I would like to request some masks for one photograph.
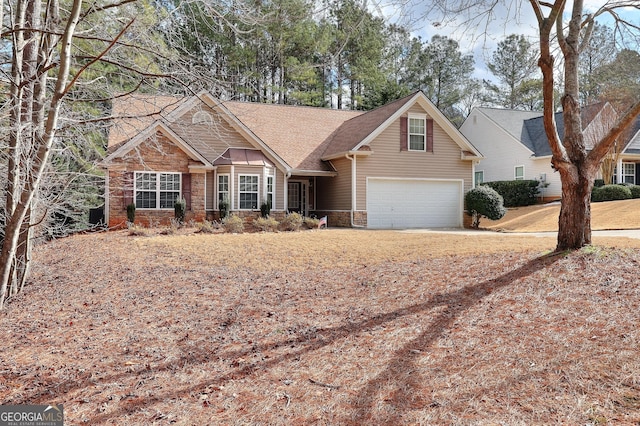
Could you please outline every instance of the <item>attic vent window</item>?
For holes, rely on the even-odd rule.
[[[213,121],[211,116],[209,113],[202,111],[198,111],[193,115],[192,120],[192,124],[204,124],[208,125],[212,124]]]

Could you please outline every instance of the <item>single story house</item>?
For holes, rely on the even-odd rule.
[[[512,110],[480,107],[473,109],[460,128],[461,133],[482,152],[485,158],[480,161],[475,170],[475,183],[505,180],[538,180],[546,184],[542,190],[541,196],[545,199],[560,199],[562,194],[560,176],[552,167],[551,162],[552,154],[544,128],[542,112]],[[587,148],[594,145],[609,129],[618,115],[609,103],[604,102],[582,108],[582,117],[583,131]],[[640,164],[640,137],[636,136],[637,142],[627,147],[627,152],[620,157],[618,171],[620,181],[630,181],[630,174],[634,175],[633,182],[640,182],[640,173],[635,172],[636,164]],[[556,113],[555,118],[558,132],[561,138],[564,130],[562,113]],[[626,165],[628,160],[632,161],[632,168]]]
[[[422,93],[417,92],[369,112],[218,100],[205,92],[181,99],[137,95],[133,98],[121,98],[113,105],[114,123],[109,136],[108,154],[103,164],[107,171],[105,214],[109,227],[123,226],[127,221],[126,206],[135,203],[137,223],[166,223],[172,218],[175,199],[183,196],[187,203],[187,220],[219,219],[220,203],[226,202],[234,215],[257,217],[262,203],[270,202],[272,215],[278,218],[290,212],[327,217],[330,226],[381,228],[460,227],[463,223],[463,196],[473,185],[474,165],[483,156]]]

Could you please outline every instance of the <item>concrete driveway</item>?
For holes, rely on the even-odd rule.
[[[459,228],[439,228],[435,229],[410,229],[398,231],[402,233],[444,233],[466,235],[471,235],[494,236],[500,237],[519,236],[548,237],[557,237],[557,232],[533,232],[529,233],[517,232],[498,232],[486,230],[478,230]],[[640,229],[632,229],[628,230],[592,230],[592,237],[623,237],[636,239],[640,239]]]

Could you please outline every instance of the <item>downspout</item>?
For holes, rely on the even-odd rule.
[[[354,212],[356,205],[356,167],[355,154],[353,157],[349,157],[349,154],[345,154],[345,158],[349,159],[352,163],[351,174],[351,178],[352,182],[351,187],[352,197],[350,213],[350,223],[351,227],[356,228],[365,228],[364,226],[355,224],[354,221]]]
[[[284,210],[285,214],[288,214],[288,181],[292,175],[291,170],[288,170],[285,175],[284,186],[283,190],[284,202],[283,207],[284,205]]]

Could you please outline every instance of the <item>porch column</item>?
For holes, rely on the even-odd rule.
[[[622,176],[623,171],[622,160],[620,157],[617,161],[616,168],[616,183],[621,184],[619,183],[623,183]]]
[[[284,204],[283,204],[285,215],[288,211],[288,181],[290,176],[288,172],[283,174],[284,178],[283,192],[284,200],[283,198]]]

